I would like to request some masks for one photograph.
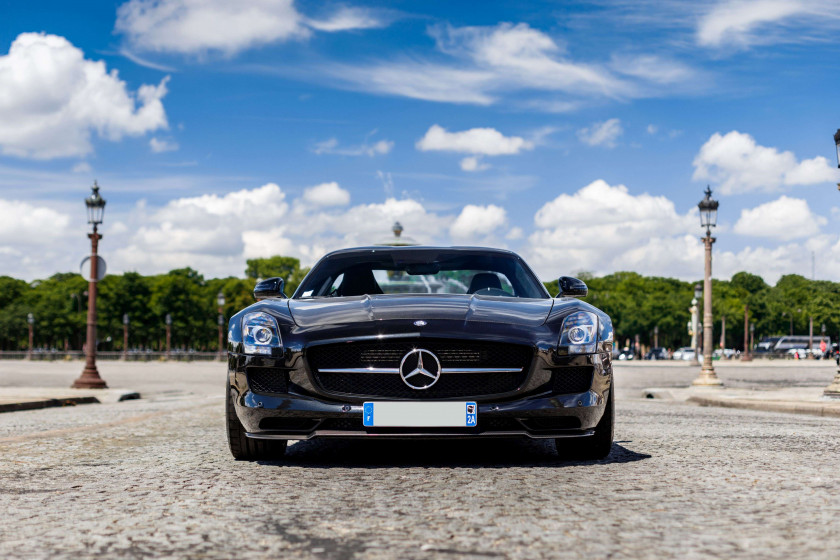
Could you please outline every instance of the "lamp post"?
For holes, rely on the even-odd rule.
[[[32,358],[34,342],[34,325],[35,321],[33,313],[27,313],[28,335],[28,341],[27,360],[31,360]]]
[[[223,308],[225,304],[225,297],[223,292],[219,291],[217,295],[218,313],[218,345],[219,359],[222,360],[224,356],[223,346],[224,342],[224,332],[223,328],[224,324],[224,317]]]
[[[749,350],[750,359],[752,359],[752,355],[754,346],[755,323],[751,323],[750,326],[750,344],[748,352]]]
[[[167,313],[165,317],[166,333],[166,346],[165,357],[167,360],[170,358],[171,350],[171,330],[172,320],[171,315]]]
[[[824,389],[824,395],[828,397],[840,398],[840,362],[838,362],[838,370],[832,383]],[[838,168],[840,168],[840,128],[834,133],[834,139],[837,153],[838,163]],[[840,338],[838,338],[838,347],[840,347]],[[840,191],[840,183],[837,183],[838,189]]]
[[[85,199],[89,224],[93,225],[93,232],[87,235],[91,240],[90,275],[88,293],[88,304],[86,350],[86,364],[80,376],[72,383],[73,388],[95,389],[107,388],[107,384],[100,376],[96,366],[97,315],[96,310],[96,303],[98,272],[98,241],[103,237],[98,232],[98,227],[103,221],[104,212],[106,201],[99,195],[99,187],[95,180],[92,190],[92,194]]]
[[[707,186],[704,199],[698,204],[701,220],[701,226],[706,228],[706,234],[703,240],[705,247],[705,271],[703,289],[704,310],[703,321],[703,365],[699,376],[691,383],[696,386],[715,387],[721,387],[722,383],[716,375],[712,360],[713,317],[712,312],[712,246],[716,239],[711,236],[711,228],[716,227],[717,214],[719,202],[711,198],[712,190]]]
[[[126,312],[122,317],[123,327],[123,354],[122,359],[127,361],[128,353],[128,329],[130,320],[129,316]]]
[[[659,334],[659,328],[657,324],[655,327],[654,325],[654,348],[658,348],[659,346],[659,342],[658,338]]]
[[[749,344],[749,329],[754,326],[749,324],[749,310],[748,305],[745,305],[744,310],[744,350],[741,357],[741,361],[752,361],[751,348]]]
[[[702,293],[702,286],[698,283],[694,288],[694,297],[691,303],[692,305],[690,309],[691,313],[692,327],[692,335],[691,344],[694,351],[694,356],[690,365],[695,366],[699,366],[698,356],[700,351],[699,338],[698,336],[699,332],[698,307],[697,306]]]

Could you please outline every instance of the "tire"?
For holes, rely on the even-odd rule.
[[[263,460],[278,459],[284,455],[287,445],[287,440],[263,440],[248,438],[244,427],[241,423],[236,414],[233,401],[233,392],[229,391],[226,401],[226,425],[227,437],[231,453],[236,460]]]
[[[605,411],[592,436],[580,438],[557,438],[555,442],[559,455],[568,455],[574,458],[588,460],[597,460],[606,458],[611,451],[614,435],[614,401],[613,397],[614,389],[611,387],[607,400]]]

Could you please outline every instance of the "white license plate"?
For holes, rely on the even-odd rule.
[[[475,402],[424,402],[389,401],[385,402],[364,402],[363,407],[363,424],[367,427],[475,427],[477,423],[477,406]]]

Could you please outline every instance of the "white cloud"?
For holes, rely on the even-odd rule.
[[[179,145],[173,141],[164,139],[159,139],[155,137],[152,137],[149,142],[150,148],[153,153],[162,153],[166,152],[175,151],[179,149]]]
[[[696,71],[689,67],[679,62],[654,55],[639,55],[635,56],[619,55],[613,55],[611,62],[611,68],[617,73],[645,80],[655,84],[665,85],[682,83],[696,76]]]
[[[486,105],[495,103],[504,95],[514,91],[550,92],[558,96],[551,99],[519,99],[518,104],[552,112],[568,111],[595,97],[610,99],[655,96],[663,95],[661,85],[670,84],[669,93],[690,82],[697,75],[694,70],[675,61],[643,54],[621,60],[625,65],[590,63],[572,60],[564,46],[545,33],[526,24],[501,23],[495,26],[473,27],[431,26],[430,33],[435,40],[437,49],[450,59],[432,61],[417,57],[396,59],[355,66],[346,64],[318,67],[316,79],[329,75],[333,86],[337,81],[344,82],[345,87],[432,101]]]
[[[493,128],[475,128],[459,132],[450,132],[436,124],[431,126],[424,136],[416,144],[417,149],[424,151],[448,151],[478,155],[492,156],[517,154],[524,150],[532,150],[535,144],[521,137],[513,136],[507,137]]]
[[[821,26],[836,27],[840,12],[840,6],[832,0],[723,0],[715,3],[699,20],[696,32],[697,44],[708,47],[722,47],[726,46],[747,47],[753,44],[807,40],[813,36],[813,31]],[[801,31],[803,27],[808,28],[807,32]]]
[[[613,118],[603,122],[595,123],[591,126],[578,130],[577,134],[579,139],[584,143],[590,146],[603,146],[611,148],[616,146],[616,141],[623,133],[623,127],[621,126],[620,119]]]
[[[496,97],[490,93],[495,76],[492,72],[465,68],[449,67],[438,64],[420,61],[378,62],[369,66],[355,66],[338,64],[323,67],[318,70],[316,79],[326,75],[330,75],[329,85],[343,82],[347,87],[364,91],[371,91],[429,101],[490,105],[496,101]]]
[[[385,24],[372,12],[356,8],[345,7],[323,19],[309,19],[297,11],[292,0],[262,0],[245,4],[220,0],[131,0],[118,8],[115,30],[126,35],[133,47],[140,50],[189,54],[217,51],[230,55],[246,49],[281,41],[305,39],[311,35],[312,29],[329,32],[378,27]]]
[[[625,185],[611,186],[602,180],[596,180],[573,194],[562,194],[542,206],[535,214],[536,231],[529,237],[525,253],[543,278],[553,278],[562,273],[572,273],[584,270],[601,274],[621,270],[636,270],[650,274],[683,274],[688,266],[696,266],[696,262],[688,258],[696,241],[692,233],[697,230],[696,209],[682,215],[677,212],[672,201],[663,196],[653,196],[645,193],[633,196]]]
[[[506,239],[511,240],[518,240],[524,237],[524,232],[521,228],[517,226],[510,229],[505,236]]]
[[[506,211],[500,207],[492,204],[487,206],[469,205],[465,206],[450,227],[450,233],[454,239],[471,239],[480,236],[487,236],[507,223]]]
[[[371,157],[388,154],[393,148],[395,142],[388,140],[380,140],[370,144],[367,141],[357,146],[341,147],[336,138],[331,138],[324,141],[316,143],[312,150],[316,154],[331,154],[351,156],[367,156]]]
[[[390,226],[398,219],[405,227],[404,235],[426,244],[465,242],[502,246],[509,240],[519,247],[523,228],[511,225],[503,207],[487,205],[433,211],[420,200],[388,198],[385,202],[337,207],[316,206],[300,198],[291,201],[278,185],[270,183],[260,187],[194,197],[176,198],[155,209],[141,200],[131,209],[110,207],[103,230],[106,237],[99,246],[112,274],[130,270],[149,275],[190,265],[209,278],[243,274],[246,259],[281,254],[297,257],[307,266],[332,249],[377,243],[391,237]],[[535,230],[519,249],[543,280],[584,270],[602,274],[623,270],[694,280],[703,276],[703,249],[695,208],[682,215],[666,197],[632,193],[625,187],[596,181],[574,193],[563,194],[544,204],[535,215]],[[51,198],[40,201],[0,200],[0,261],[4,266],[1,273],[30,280],[47,277],[59,271],[76,271],[80,259],[89,249],[83,214],[79,214],[76,202],[61,202]],[[811,232],[800,241],[780,243],[770,237],[768,246],[749,246],[735,250],[722,250],[715,244],[714,277],[724,279],[743,269],[760,275],[773,284],[784,273],[810,274],[811,251],[817,255],[817,277],[840,280],[840,241],[837,236]],[[776,224],[780,228],[808,228],[807,218]],[[754,220],[761,224],[774,219],[769,213]]]
[[[33,205],[32,203],[21,201],[0,199],[0,216],[4,216],[0,223],[0,238],[4,245],[15,246],[23,248],[39,248],[48,249],[50,244],[60,239],[67,234],[70,223],[70,217],[66,214],[47,207]]]
[[[339,208],[335,202],[347,205],[350,195],[335,183],[327,183],[306,189],[300,198],[289,203],[285,192],[276,184],[270,183],[261,187],[236,191],[221,195],[208,195],[175,199],[151,213],[141,204],[126,219],[131,224],[124,236],[109,235],[111,247],[117,247],[109,263],[113,270],[136,270],[149,274],[189,265],[209,276],[241,275],[247,258],[264,257],[281,254],[297,257],[306,265],[311,265],[326,252],[343,247],[373,244],[390,237],[390,226],[398,220],[404,225],[407,235],[421,242],[441,241],[439,232],[447,232],[454,218],[430,212],[418,200],[389,198],[385,202]]]
[[[827,222],[826,218],[813,213],[806,200],[783,196],[778,199],[758,206],[751,209],[743,209],[739,218],[734,227],[734,232],[743,235],[772,238],[784,240],[815,236]]]
[[[46,278],[60,271],[76,271],[82,255],[89,253],[89,242],[84,236],[84,221],[78,218],[74,220],[66,210],[48,206],[42,202],[0,199],[0,214],[3,218],[0,222],[0,261],[2,265],[1,275],[8,275],[29,280],[36,278]]]
[[[167,92],[168,76],[157,85],[142,85],[135,94],[128,91],[115,70],[108,72],[104,62],[86,60],[83,53],[63,37],[38,33],[22,33],[14,40],[7,55],[0,57],[0,148],[3,154],[40,159],[86,155],[92,151],[91,136],[94,130],[99,137],[117,141],[125,135],[134,136],[167,127],[167,120],[162,101]]]
[[[307,19],[307,24],[311,27],[317,30],[322,31],[332,32],[383,27],[386,23],[380,15],[374,13],[370,10],[357,7],[343,6],[334,13],[322,20],[312,19]]]
[[[692,178],[720,183],[721,194],[733,194],[759,190],[767,192],[776,191],[785,186],[818,184],[835,180],[837,174],[824,157],[819,156],[806,160],[798,161],[793,153],[789,151],[780,152],[775,148],[758,145],[751,135],[732,130],[725,135],[714,133],[701,148],[694,160],[695,171]]]
[[[91,165],[85,161],[81,161],[74,165],[71,171],[74,173],[91,173],[92,169]]]
[[[658,126],[657,126],[653,124],[649,124],[646,129],[648,134],[655,135],[658,131]]]
[[[335,182],[329,182],[305,189],[303,193],[303,200],[308,203],[317,206],[345,206],[349,204],[350,200],[350,194],[348,190],[343,189]]]
[[[461,159],[460,166],[463,171],[473,172],[471,171],[481,171],[490,168],[490,165],[482,162],[480,157],[472,156]]]

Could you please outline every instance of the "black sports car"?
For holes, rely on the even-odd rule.
[[[555,439],[559,449],[583,458],[605,458],[613,440],[614,407],[611,361],[613,335],[611,319],[599,309],[574,298],[587,295],[587,286],[576,278],[560,277],[560,293],[554,299],[519,256],[508,251],[481,248],[371,247],[337,251],[325,256],[314,266],[291,298],[284,296],[282,278],[260,281],[253,292],[258,301],[230,318],[228,336],[227,436],[235,459],[273,458],[285,452],[287,441],[320,437],[465,437],[518,436]]]

